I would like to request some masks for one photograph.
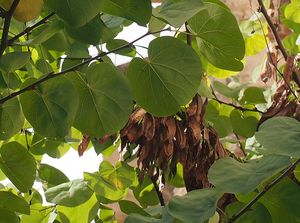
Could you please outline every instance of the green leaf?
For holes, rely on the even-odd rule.
[[[111,51],[115,49],[119,48],[123,46],[128,45],[128,42],[124,40],[120,39],[114,39],[112,40],[111,40],[106,43],[106,47],[108,51]],[[125,56],[134,57],[136,54],[136,50],[134,46],[128,46],[121,50],[116,51],[116,54],[119,54]]]
[[[290,156],[300,158],[299,138],[300,140],[300,123],[296,120],[292,118],[286,117],[275,117],[266,121],[260,126],[259,131],[254,135],[257,140],[263,147],[261,151],[268,154],[278,154]]]
[[[267,223],[272,223],[272,217],[268,211],[265,206],[258,202],[244,214],[234,222],[239,223],[262,223],[260,222]],[[232,216],[242,209],[246,204],[240,203],[241,202],[237,202],[231,204],[226,207],[226,214],[229,214],[227,215]]]
[[[196,223],[203,222],[208,219],[214,215],[216,210],[218,197],[218,193],[213,189],[202,189],[200,190],[196,190],[192,191],[181,197],[176,196],[171,199],[167,207],[170,214],[183,222]]]
[[[35,204],[30,205],[30,215],[23,215],[21,219],[21,223],[49,223],[49,219],[50,215],[53,210],[54,209],[48,206],[45,207],[41,205],[43,204],[37,203]]]
[[[19,100],[16,96],[15,98],[9,100],[0,105],[0,138],[1,140],[5,140],[10,138],[14,135],[20,132],[20,131],[24,124],[24,120],[25,120]]]
[[[300,181],[300,165],[297,165],[297,166],[294,171],[294,174],[297,180]]]
[[[67,135],[73,123],[78,106],[78,95],[75,88],[66,78],[62,77],[58,77],[49,80],[39,85],[33,90],[23,93],[20,97],[21,102],[25,116],[28,121],[32,126],[36,132],[43,136],[52,137],[63,137]],[[30,79],[27,83],[33,82],[36,80]]]
[[[109,14],[125,18],[133,21],[139,24],[140,25],[146,25],[149,21],[151,17],[152,10],[151,1],[149,0],[121,0],[123,1],[117,0],[104,0],[104,5],[103,12]]]
[[[78,73],[72,73],[67,76],[77,87],[80,97],[80,103],[74,124],[74,127],[83,132],[91,136],[97,137],[101,137],[107,134],[112,134],[121,129],[126,123],[131,113],[133,100],[129,84],[125,78],[113,65],[106,63],[102,63],[93,65],[88,68],[86,75]]]
[[[29,215],[30,213],[30,208],[28,203],[22,198],[10,192],[6,191],[0,191],[0,209],[4,209],[7,210],[24,214]]]
[[[241,100],[242,101],[245,103],[250,104],[257,104],[266,103],[266,101],[263,93],[263,89],[256,87],[248,87],[244,92],[244,94]]]
[[[299,11],[300,7],[300,2],[296,0],[292,1],[291,2],[291,3],[286,6],[284,12],[285,17],[290,20],[296,23],[300,23],[300,15]]]
[[[259,114],[256,112],[251,112],[247,111],[243,112],[237,109],[235,109],[231,112],[230,117],[232,126],[235,133],[244,137],[249,138],[247,137],[252,137],[255,133],[256,131],[259,118]]]
[[[157,219],[153,217],[145,216],[133,213],[134,214],[130,214],[125,220],[125,223],[138,223],[136,222],[143,223],[159,223],[163,222],[159,219]]]
[[[189,25],[192,30],[197,36],[197,40],[200,51],[208,60],[211,63],[215,66],[223,69],[235,71],[239,71],[243,69],[243,64],[241,61],[245,54],[245,46],[244,42],[243,37],[239,29],[237,22],[235,18],[230,11],[219,5],[211,2],[205,2],[204,4],[205,6],[193,17],[188,21]]]
[[[19,223],[19,219],[17,215],[13,212],[5,210],[0,208],[0,223]]]
[[[16,187],[22,192],[26,192],[30,190],[36,177],[36,162],[34,158],[23,146],[16,142],[12,142],[5,144],[1,147],[0,152],[0,167],[3,172]]]
[[[125,163],[117,163],[115,167],[108,161],[103,161],[100,165],[99,170],[100,171],[92,174],[90,173],[85,173],[85,179],[93,189],[97,195],[101,195],[100,196],[110,200],[115,201],[122,199],[126,194],[129,187],[135,182],[136,176],[134,169]]]
[[[20,52],[16,51],[16,52],[7,53],[3,55],[0,61],[0,65],[4,70],[8,72],[12,72],[21,68],[26,65],[26,64],[29,60],[31,56],[31,53],[29,52]]]
[[[45,4],[59,16],[65,22],[70,26],[79,27],[84,25],[94,18],[101,11],[103,4],[103,0],[87,0],[83,1],[79,0],[44,0]]]
[[[101,43],[101,38],[103,33],[104,25],[104,24],[101,19],[100,15],[98,15],[90,21],[88,23],[81,27],[66,26],[66,30],[69,35],[76,40],[87,44],[96,45]]]
[[[102,222],[100,223],[109,223],[114,222],[115,217],[115,213],[113,209],[107,207],[102,205],[100,205],[100,210],[101,208],[100,214],[100,218]]]
[[[88,223],[92,222],[92,221],[97,214],[99,208],[99,204],[97,199],[95,195],[93,194],[89,200],[82,204],[78,206],[74,207],[57,206],[57,212],[61,219],[65,219],[66,220],[61,222],[66,223]]]
[[[45,181],[42,183],[47,183],[47,188],[53,187],[58,185],[61,184],[68,182],[69,180],[64,173],[57,169],[47,164],[41,164],[38,170],[39,178],[43,181]]]
[[[272,223],[280,223],[284,222],[299,223],[300,221],[300,214],[299,210],[300,202],[300,190],[298,185],[293,182],[289,179],[286,178],[280,182],[268,191],[259,201],[267,208],[270,213],[272,217]]]
[[[124,213],[128,215],[133,214],[133,213],[138,214],[144,216],[150,216],[146,211],[136,204],[134,202],[126,200],[123,200],[119,201],[120,210]]]
[[[227,158],[221,159],[214,163],[210,169],[208,176],[209,180],[219,191],[231,193],[241,193],[245,194],[252,191],[260,184],[264,181],[271,177],[290,164],[290,158],[286,156],[276,155],[272,155],[268,156],[265,156],[262,158],[248,161],[247,163],[243,163],[239,162],[232,158]]]
[[[240,86],[235,88],[231,88],[224,84],[218,81],[214,81],[214,89],[221,94],[229,98],[238,99],[240,91],[243,87],[243,85]]]
[[[192,17],[201,10],[204,6],[202,0],[164,0],[158,12],[154,14],[157,17],[159,17],[167,21],[174,27],[179,27]]]
[[[176,112],[180,110],[180,106],[186,105],[197,92],[202,76],[201,64],[200,63],[199,58],[194,50],[179,40],[171,37],[160,37],[151,42],[148,49],[148,55],[149,57],[147,61],[139,58],[133,59],[128,68],[128,77],[132,87],[135,99],[137,103],[149,112],[156,116],[166,116],[175,114]]]
[[[77,179],[70,182],[61,184],[57,186],[51,188],[46,191],[45,194],[47,201],[55,204],[70,207],[74,207],[84,203],[88,200],[90,199],[93,194],[93,192],[89,187],[86,182],[81,179]]]

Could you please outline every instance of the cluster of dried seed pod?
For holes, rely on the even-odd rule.
[[[183,165],[185,185],[188,191],[195,189],[204,188],[209,186],[207,176],[210,166],[214,163],[216,159],[226,156],[227,154],[221,143],[214,129],[210,127],[206,127],[203,122],[203,118],[205,110],[205,102],[203,105],[201,97],[197,95],[193,99],[186,111],[177,116],[161,117],[155,117],[140,108],[136,109],[132,114],[127,124],[120,132],[121,140],[121,146],[122,150],[129,149],[131,145],[136,145],[138,149],[137,155],[138,159],[137,161],[142,175],[147,174],[151,177],[159,171],[164,172],[168,170],[171,176],[176,174],[176,167],[179,162]]]

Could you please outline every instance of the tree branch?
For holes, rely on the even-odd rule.
[[[28,34],[29,33],[33,30],[41,25],[45,24],[48,20],[50,18],[55,15],[54,11],[53,13],[51,13],[42,19],[40,21],[29,27],[28,27],[18,34],[10,39],[8,41],[7,45],[10,46],[19,38],[24,35]]]
[[[103,52],[80,63],[62,71],[57,73],[51,72],[47,74],[42,78],[22,89],[18,91],[16,91],[5,97],[1,99],[0,100],[0,104],[2,104],[7,101],[11,99],[16,97],[21,94],[28,91],[33,90],[40,84],[48,80],[56,77],[61,76],[67,73],[78,70],[78,69],[84,65],[89,64],[89,63],[102,57],[121,50],[131,45],[147,36],[166,31],[170,31],[170,27],[159,31],[152,32],[148,32],[138,38],[127,44],[114,49],[108,52]]]
[[[165,204],[163,196],[157,184],[157,180],[156,177],[152,176],[151,178],[152,184],[153,184],[157,195],[159,199],[160,203],[161,206],[165,206]]]
[[[1,58],[7,46],[8,42],[8,36],[10,25],[11,20],[14,13],[20,0],[14,0],[10,8],[7,12],[5,16],[4,26],[3,28],[1,41],[0,48],[0,58]]]
[[[265,186],[264,190],[257,194],[257,196],[251,201],[235,215],[233,215],[229,221],[227,222],[232,223],[234,222],[248,211],[259,199],[273,187],[278,183],[285,177],[289,175],[296,167],[300,162],[300,159],[299,159],[291,165],[277,178],[269,184]]]
[[[259,6],[260,6],[260,10],[264,16],[273,34],[278,46],[278,48],[281,52],[286,61],[288,57],[288,54],[284,47],[280,37],[277,31],[277,30],[276,26],[275,26],[267,12],[267,11],[262,0],[258,0]]]
[[[265,113],[261,111],[256,108],[252,109],[246,108],[230,103],[225,102],[220,100],[216,98],[212,98],[212,100],[214,100],[220,103],[221,104],[227,105],[233,107],[238,110],[242,111],[243,112],[248,111],[253,112],[257,112],[262,114]]]

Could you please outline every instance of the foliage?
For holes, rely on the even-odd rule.
[[[118,204],[120,211],[127,215],[125,222],[193,222],[197,223],[300,222],[299,155],[300,121],[298,92],[300,87],[299,48],[300,23],[299,0],[294,0],[277,8],[269,1],[258,0],[260,11],[254,12],[250,19],[238,21],[227,6],[219,0],[164,0],[155,9],[150,0],[1,0],[0,89],[0,180],[8,179],[12,184],[0,185],[0,223],[7,223],[104,223],[117,221],[112,204]],[[102,161],[97,172],[84,174],[82,179],[71,180],[60,170],[41,162],[42,156],[46,154],[58,159],[71,149],[76,149],[81,157],[87,149],[94,149],[96,153],[108,157],[118,148],[122,151],[122,159],[118,162]],[[239,80],[238,72],[243,70],[248,56],[253,56],[265,51],[265,60],[252,72],[252,80],[246,83]],[[116,36],[132,23],[149,28],[148,32],[130,42]],[[184,186],[188,193],[165,200],[161,191],[164,184],[179,188]],[[108,58],[112,54],[124,55],[131,59],[126,71],[120,69]],[[145,59],[139,53],[139,45],[135,42],[150,35],[154,37],[147,48],[148,55]],[[34,182],[41,182],[47,205],[38,191],[33,188]],[[271,18],[267,12],[266,5],[279,14],[280,18]],[[272,21],[282,22],[276,25],[289,29],[289,33],[280,33]],[[90,46],[97,48],[97,54],[91,57]],[[136,202],[128,200],[128,194],[135,196]],[[163,36],[166,30],[171,32],[172,36]]]

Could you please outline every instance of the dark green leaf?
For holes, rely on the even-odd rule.
[[[179,40],[171,37],[160,37],[151,42],[148,49],[148,55],[149,57],[147,61],[139,58],[133,59],[128,68],[128,77],[131,83],[133,89],[134,97],[138,104],[154,115],[159,116],[166,116],[175,114],[176,112],[180,110],[180,106],[185,105],[189,102],[196,93],[201,82],[202,72],[199,58],[194,50]]]
[[[196,223],[203,222],[213,216],[216,210],[218,197],[218,193],[213,189],[202,189],[200,190],[196,190],[192,191],[181,197],[176,196],[171,199],[168,205],[168,212],[173,216],[183,222]]]
[[[48,188],[59,185],[60,184],[68,182],[69,180],[65,175],[64,173],[57,169],[47,164],[41,164],[38,170],[39,176],[40,179],[44,181],[44,183],[47,183],[47,186]]]
[[[16,195],[11,192],[7,191],[0,191],[0,209],[4,209],[7,210],[24,214],[29,215],[30,213],[30,208],[28,203],[22,198]],[[0,221],[1,223],[1,219]]]
[[[21,68],[26,65],[26,64],[29,60],[31,56],[31,53],[29,52],[13,52],[5,54],[4,54],[0,61],[0,65],[5,71],[10,72],[17,70]]]
[[[197,40],[200,51],[208,60],[211,63],[216,67],[228,70],[238,71],[243,69],[243,63],[240,61],[243,59],[245,52],[245,46],[244,42],[243,37],[239,29],[237,22],[235,18],[231,13],[231,12],[218,4],[210,2],[205,2],[204,4],[205,6],[193,17],[188,21],[189,25],[193,32],[197,33]]]
[[[20,103],[18,99],[19,98],[14,98],[7,101],[0,105],[0,138],[1,140],[5,140],[11,138],[11,137],[19,132],[23,126],[24,122],[24,117]]]
[[[112,134],[121,129],[126,124],[132,109],[132,94],[128,83],[124,76],[112,65],[107,63],[100,63],[89,67],[86,75],[75,73],[68,75],[68,78],[73,81],[79,91],[80,99],[80,103],[74,124],[77,129],[91,136],[97,137],[101,137],[107,134]]]
[[[43,136],[52,137],[63,137],[67,135],[73,123],[78,106],[78,96],[77,92],[75,88],[66,78],[62,77],[56,77],[58,78],[51,79],[37,86],[34,90],[28,91],[22,94],[20,98],[24,113],[25,117],[32,126],[36,132]],[[28,82],[33,82],[36,80],[29,80]]]
[[[0,208],[0,223],[19,223],[19,220],[16,214],[13,212],[3,209]]]
[[[12,142],[5,144],[1,147],[0,152],[0,167],[3,172],[16,187],[22,192],[26,192],[31,188],[36,177],[36,162],[34,158],[23,146],[16,142]]]
[[[117,0],[104,0],[104,5],[103,12],[113,15],[129,19],[139,24],[140,25],[146,25],[150,19],[152,11],[151,2],[150,0],[121,0],[123,1]]]
[[[90,199],[93,194],[93,192],[89,187],[86,182],[80,179],[76,180],[74,180],[68,183],[64,183],[57,186],[51,188],[46,191],[45,194],[47,201],[56,204],[69,207],[74,207],[84,203]]]
[[[286,117],[274,117],[264,122],[260,127],[258,133],[255,134],[255,137],[257,140],[263,147],[262,151],[266,153],[279,154],[295,157],[300,157],[299,138],[300,140],[300,123],[296,120],[292,118]]]
[[[144,216],[150,216],[146,211],[136,204],[134,202],[126,200],[121,200],[120,202],[119,200],[119,205],[122,212],[128,215],[133,214],[138,214]]]
[[[164,0],[159,10],[154,16],[159,17],[167,21],[174,27],[179,27],[192,17],[201,10],[204,6],[202,0]]]
[[[241,100],[245,103],[250,104],[255,104],[266,103],[266,101],[264,97],[263,90],[263,89],[256,87],[248,87],[244,92],[244,94]]]
[[[245,194],[252,191],[260,184],[264,181],[271,177],[290,164],[290,158],[286,156],[275,155],[271,155],[255,160],[251,160],[246,163],[239,162],[232,158],[225,158],[219,160],[213,164],[209,171],[209,180],[219,191],[231,193],[241,193]]]
[[[83,1],[79,0],[45,0],[45,4],[52,10],[63,20],[70,25],[75,27],[79,27],[84,25],[94,18],[101,11],[103,4],[103,0],[87,0]]]
[[[107,42],[106,45],[107,50],[111,51],[115,49],[119,48],[123,46],[128,45],[128,42],[124,40],[120,39],[114,39]],[[119,54],[125,56],[134,57],[136,54],[136,50],[134,46],[129,46],[117,51],[116,50],[116,54]]]

